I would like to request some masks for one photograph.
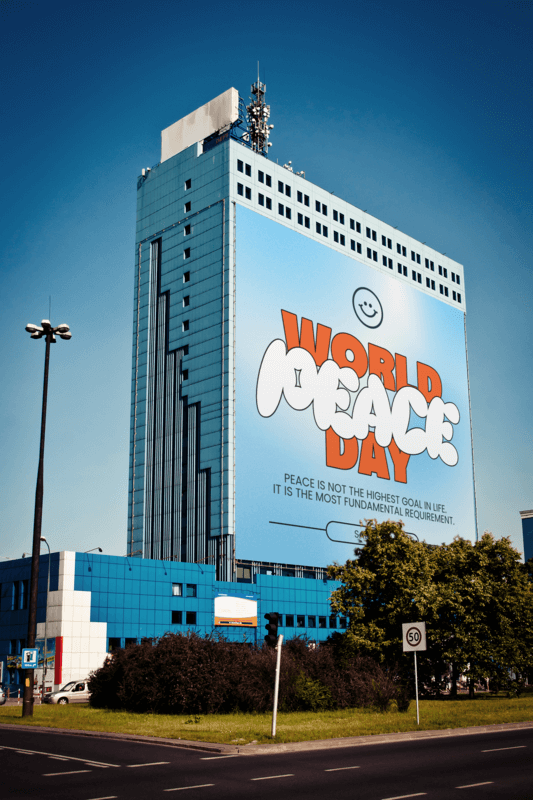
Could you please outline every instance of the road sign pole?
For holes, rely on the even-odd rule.
[[[273,713],[271,733],[272,738],[276,736],[277,714],[279,685],[280,670],[281,652],[282,647],[283,635],[279,635],[276,649],[277,649],[276,669],[275,676],[274,698],[273,709]]]
[[[415,649],[414,653],[414,657],[415,679],[415,683],[416,703],[417,725],[419,725],[419,705],[418,688],[417,665],[417,652]]]

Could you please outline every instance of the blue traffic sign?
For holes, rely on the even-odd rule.
[[[22,663],[21,665],[22,669],[32,669],[37,668],[38,664],[38,648],[26,648],[22,650]]]

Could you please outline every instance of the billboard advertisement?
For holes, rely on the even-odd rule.
[[[240,597],[235,597],[222,595],[214,598],[214,608],[215,626],[234,626],[257,627],[257,601]]]
[[[236,379],[236,455],[235,466],[236,548],[238,558],[319,566],[353,557],[352,542],[364,519],[403,520],[405,529],[430,543],[449,542],[456,535],[475,538],[471,437],[463,312],[395,277],[391,270],[366,265],[238,205],[237,210]]]

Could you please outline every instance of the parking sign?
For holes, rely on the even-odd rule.
[[[424,651],[427,649],[426,640],[426,631],[425,622],[419,622],[415,623],[402,623],[403,652]]]
[[[22,650],[22,661],[21,665],[22,669],[33,669],[37,668],[38,664],[38,648],[26,648]]]

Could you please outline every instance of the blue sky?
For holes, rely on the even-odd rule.
[[[532,321],[533,270],[531,265],[532,55],[533,3],[518,0],[473,2],[393,1],[309,3],[188,4],[161,0],[150,2],[22,2],[3,0],[0,11],[2,22],[3,136],[1,274],[2,317],[6,334],[1,352],[1,556],[17,557],[31,548],[44,347],[24,333],[25,324],[47,318],[51,295],[53,323],[68,322],[74,334],[70,342],[59,341],[52,351],[46,451],[43,531],[53,550],[102,547],[106,553],[125,554],[136,179],[142,168],[159,162],[160,130],[233,85],[246,99],[259,62],[274,125],[270,157],[305,171],[307,178],[464,264],[479,526],[521,545],[519,511],[533,507],[531,471]]]

